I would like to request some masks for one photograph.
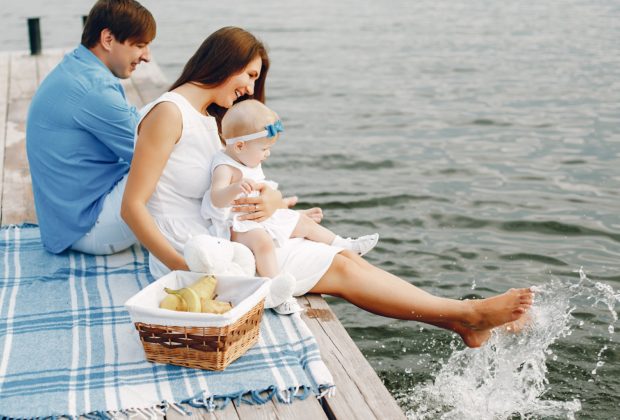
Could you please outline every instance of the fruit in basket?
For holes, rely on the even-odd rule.
[[[179,296],[175,294],[168,294],[161,302],[159,308],[166,309],[178,311],[187,311],[187,304],[184,299]]]
[[[200,296],[192,289],[187,287],[178,290],[174,290],[167,288],[163,289],[168,293],[178,296],[183,299],[187,303],[187,312],[201,312],[201,305]]]
[[[204,313],[210,313],[221,314],[226,312],[233,308],[230,302],[226,302],[214,300],[203,298],[201,298],[201,311]]]
[[[193,284],[188,287],[192,289],[198,294],[200,298],[214,299],[217,281],[215,277],[211,275],[207,275],[202,277],[197,281]]]

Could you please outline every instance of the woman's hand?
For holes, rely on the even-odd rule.
[[[271,217],[276,210],[282,208],[286,208],[286,204],[280,191],[274,190],[263,183],[257,185],[257,190],[260,192],[260,196],[256,197],[245,197],[237,199],[233,203],[232,211],[237,212],[243,212],[247,213],[239,217],[240,220],[250,220],[258,222],[261,222]]]

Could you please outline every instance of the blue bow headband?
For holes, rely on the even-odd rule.
[[[259,132],[254,133],[242,136],[226,139],[226,144],[228,145],[240,142],[253,140],[268,137],[266,138],[271,138],[277,135],[277,133],[285,131],[284,130],[281,120],[278,120],[273,123],[265,126],[265,129]]]

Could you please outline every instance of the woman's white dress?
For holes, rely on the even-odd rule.
[[[191,236],[202,234],[209,234],[210,221],[203,219],[200,212],[202,199],[211,183],[211,162],[215,154],[222,148],[215,119],[200,113],[181,95],[174,92],[167,92],[141,110],[143,118],[157,103],[170,102],[175,104],[181,112],[183,124],[181,137],[173,149],[166,165],[147,206],[159,229],[177,251],[183,252],[184,245]],[[344,249],[299,238],[289,240],[275,251],[281,271],[290,272],[298,280],[294,294],[298,296],[306,293],[312,288],[329,268],[335,255]],[[149,263],[151,273],[156,279],[171,271],[150,253]]]

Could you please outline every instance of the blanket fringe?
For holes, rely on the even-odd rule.
[[[265,404],[274,399],[281,403],[290,404],[297,400],[304,400],[313,392],[310,386],[297,386],[279,390],[276,386],[272,386],[262,391],[243,391],[235,394],[212,396],[207,396],[205,391],[179,403],[164,401],[157,405],[146,408],[132,408],[116,411],[96,411],[81,415],[88,420],[113,420],[121,418],[131,420],[155,420],[166,416],[167,412],[172,409],[183,416],[192,416],[191,412],[184,408],[184,404],[193,408],[206,409],[209,413],[219,410],[225,409],[231,402],[237,406],[242,404],[257,405]],[[63,419],[78,420],[80,416],[66,415],[42,417],[27,419],[17,419],[0,415],[0,420],[59,420]],[[332,385],[324,385],[319,387],[317,397],[318,399],[335,395],[336,387]]]

